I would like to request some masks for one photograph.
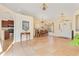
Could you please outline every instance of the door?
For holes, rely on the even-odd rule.
[[[72,26],[71,22],[66,22],[66,21],[62,23],[61,30],[61,35],[64,37],[71,38],[71,31],[72,33],[71,26],[72,28],[71,24]]]

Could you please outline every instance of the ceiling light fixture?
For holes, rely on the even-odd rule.
[[[43,3],[42,6],[42,10],[44,10],[45,11],[48,7],[46,3]]]

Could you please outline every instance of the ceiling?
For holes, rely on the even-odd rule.
[[[42,18],[47,19],[54,20],[60,16],[62,12],[66,15],[68,16],[72,16],[77,8],[78,10],[79,8],[79,4],[77,3],[47,3],[48,8],[46,9],[48,10],[44,11],[41,9],[42,3],[1,3],[1,5],[3,5],[12,10],[16,12],[18,12],[22,14],[34,16],[34,17],[42,19]]]

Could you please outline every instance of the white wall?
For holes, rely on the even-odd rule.
[[[16,41],[20,41],[20,36],[21,32],[25,32],[26,31],[22,30],[22,22],[23,20],[28,21],[29,21],[29,30],[26,32],[30,32],[30,39],[33,39],[33,18],[28,16],[27,18],[27,16],[19,15],[18,14],[13,18],[15,18],[15,22],[13,23],[15,23],[14,28],[15,32],[14,30],[14,38]]]

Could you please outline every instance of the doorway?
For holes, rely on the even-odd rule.
[[[3,52],[8,48],[13,41],[14,37],[14,20],[2,20],[2,29],[4,32],[4,38],[2,46],[3,50]]]
[[[66,21],[62,23],[61,30],[61,34],[63,37],[70,38],[72,37],[72,23],[69,21],[70,22]]]

